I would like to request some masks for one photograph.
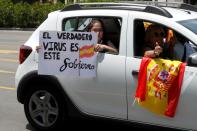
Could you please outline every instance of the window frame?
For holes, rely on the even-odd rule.
[[[194,49],[197,49],[197,45],[187,37],[178,31],[173,28],[170,27],[166,25],[153,21],[144,19],[137,18],[133,20],[133,28],[134,26],[133,31],[133,56],[136,58],[142,59],[143,56],[136,55],[137,53],[136,52],[138,51],[135,50],[137,45],[136,40],[136,36],[135,29],[136,31],[135,23],[139,21],[142,22],[146,22],[158,24],[164,27],[164,28],[168,28],[173,30],[175,33],[176,34],[182,35],[180,36],[183,37],[187,40],[187,43],[191,43]],[[174,58],[173,60],[175,60]]]
[[[118,54],[113,54],[115,55],[119,55],[120,47],[120,43],[121,39],[120,41],[121,36],[122,24],[123,18],[116,16],[75,16],[73,17],[67,17],[63,19],[61,23],[62,23],[61,30],[61,31],[65,31],[64,28],[65,30],[65,25],[68,20],[71,19],[77,19],[76,25],[74,30],[72,31],[79,31],[75,29],[79,28],[78,27],[79,21],[79,19],[87,18],[98,19],[113,19],[114,21],[114,22],[119,29],[118,33],[119,35],[118,37],[120,38],[117,38],[118,40],[116,44],[114,44],[118,50]],[[110,52],[106,52],[104,53],[111,54]],[[117,20],[118,22],[118,23],[116,22]],[[110,38],[109,40],[111,40]]]

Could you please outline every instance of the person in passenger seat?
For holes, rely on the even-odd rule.
[[[98,19],[94,19],[96,20],[92,20],[88,27],[88,31],[91,32],[97,32],[98,34],[98,43],[95,45],[94,50],[97,52],[111,52],[109,53],[117,54],[118,52],[118,51],[115,47],[113,43],[107,40],[106,40],[105,36],[105,32],[104,25],[102,21]]]
[[[162,26],[155,24],[151,24],[147,29],[145,35],[145,43],[143,48],[144,56],[144,57],[148,57],[155,58],[159,57],[167,59],[173,59],[173,49],[176,42],[176,40],[175,35],[174,37],[171,31],[172,30],[168,30],[168,37],[166,37],[164,29],[163,30]]]

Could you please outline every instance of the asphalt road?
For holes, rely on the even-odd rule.
[[[18,103],[16,96],[16,90],[14,84],[14,78],[15,74],[18,64],[18,58],[20,45],[24,44],[25,42],[32,33],[31,31],[6,31],[0,30],[0,131],[35,131],[28,123],[25,116],[23,106],[22,104]],[[65,122],[66,128],[70,128],[69,130],[73,129],[77,129],[94,130],[95,128],[99,130],[117,128],[115,129],[122,130],[126,129],[125,130],[129,128],[129,130],[150,130],[150,127],[145,127],[140,125],[132,124],[125,122],[121,122],[102,120],[73,120],[70,122]],[[155,128],[151,127],[151,130],[158,130],[158,128]],[[65,130],[67,129],[62,129]]]
[[[28,123],[25,117],[23,107],[21,104],[19,104],[16,98],[16,90],[14,84],[14,78],[15,74],[18,64],[18,53],[20,45],[24,44],[24,43],[31,34],[33,32],[27,32],[29,31],[24,32],[18,31],[5,31],[1,30],[0,33],[0,130],[3,131],[29,131],[28,126],[29,128]]]

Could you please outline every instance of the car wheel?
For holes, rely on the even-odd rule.
[[[45,87],[38,86],[34,86],[36,87],[31,88],[26,97],[24,104],[25,113],[28,120],[30,124],[34,127],[39,130],[47,131],[50,130],[54,130],[62,126],[67,117],[66,112],[67,112],[66,109],[63,97],[61,97],[60,93],[59,93],[53,89],[49,86],[44,88]]]

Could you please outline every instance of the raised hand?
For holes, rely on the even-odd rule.
[[[158,42],[156,42],[155,45],[154,54],[157,56],[161,55],[159,54],[163,52],[163,48],[160,46]]]
[[[96,52],[103,51],[105,49],[105,45],[100,44],[96,44],[94,48],[94,49]]]

